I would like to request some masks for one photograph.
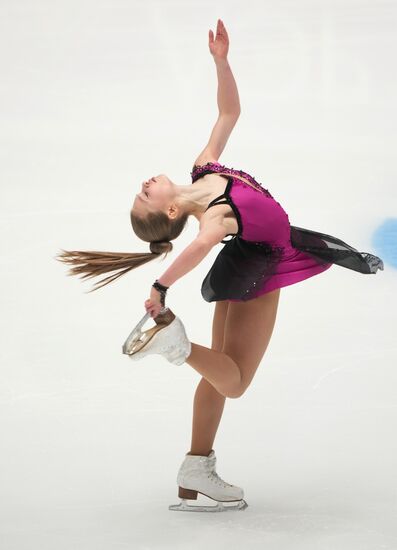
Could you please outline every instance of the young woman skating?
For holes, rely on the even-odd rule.
[[[64,251],[57,259],[73,265],[70,274],[84,274],[83,278],[97,276],[107,272],[117,273],[100,281],[103,286],[132,270],[172,250],[172,241],[181,234],[190,215],[200,222],[197,236],[152,285],[149,298],[144,302],[146,311],[154,320],[155,326],[144,332],[138,330],[139,338],[130,340],[125,352],[135,361],[151,354],[160,354],[176,365],[188,364],[202,376],[195,393],[191,445],[176,476],[182,504],[169,509],[192,510],[218,510],[243,509],[247,506],[242,488],[224,482],[216,473],[216,459],[213,447],[226,399],[240,397],[248,388],[267,349],[275,324],[281,288],[296,283],[323,272],[335,264],[363,273],[375,273],[384,266],[380,258],[369,253],[360,252],[336,237],[315,231],[290,225],[288,214],[267,189],[247,172],[220,164],[219,158],[240,115],[240,106],[237,88],[227,57],[229,45],[228,34],[222,21],[218,19],[216,37],[209,30],[209,48],[215,62],[218,79],[218,99],[219,114],[208,143],[195,160],[191,174],[193,185],[178,185],[165,174],[160,174],[145,181],[136,195],[130,214],[132,227],[137,237],[150,244],[150,253],[135,253]],[[202,284],[201,293],[206,302],[216,302],[212,327],[211,348],[190,341],[182,322],[165,304],[165,297],[170,286],[193,269],[220,243],[224,244]],[[198,492],[218,501],[218,506],[202,507],[187,505],[185,499],[197,499]],[[237,501],[237,506],[225,506],[221,503]]]

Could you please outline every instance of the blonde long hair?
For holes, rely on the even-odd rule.
[[[133,231],[142,240],[150,243],[150,253],[140,252],[136,253],[124,252],[78,251],[70,251],[64,250],[55,256],[56,260],[73,265],[67,274],[72,275],[84,274],[81,279],[96,277],[108,272],[117,272],[99,281],[89,292],[94,291],[112,282],[131,270],[147,263],[160,255],[165,253],[164,260],[173,248],[171,241],[177,238],[186,226],[189,214],[184,213],[177,218],[171,219],[163,212],[150,213],[143,217],[138,217],[130,211],[130,218]]]

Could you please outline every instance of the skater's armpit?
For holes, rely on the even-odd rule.
[[[167,286],[171,286],[180,278],[188,273],[202,261],[208,254],[214,245],[209,244],[209,239],[205,240],[199,236],[181,252],[165,272],[158,279],[161,284]]]

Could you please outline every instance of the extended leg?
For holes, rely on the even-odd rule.
[[[217,392],[213,386],[203,377],[197,387],[194,399],[193,408],[192,436],[191,443],[190,454],[208,456],[212,449],[217,431],[223,412],[226,398]]]
[[[193,405],[193,412],[192,433],[190,453],[191,454],[208,456],[212,449],[217,431],[223,412],[226,398],[217,391],[212,384],[208,382],[205,378],[201,378],[195,393]],[[212,326],[212,339],[211,348],[217,351],[221,351],[223,347],[225,322],[226,320],[229,302],[227,301],[218,301],[215,305]]]
[[[191,449],[180,468],[177,481],[179,485],[178,496],[182,499],[179,505],[170,506],[169,510],[210,511],[242,510],[247,507],[247,503],[243,500],[243,492],[241,488],[225,484],[215,471],[215,463],[216,459],[213,449],[214,440],[222,415],[226,398],[217,391],[214,386],[203,377],[198,384],[194,400],[194,407]],[[225,323],[228,310],[228,302],[217,302],[214,315],[211,348],[218,351],[223,349]],[[198,492],[218,501],[217,506],[196,506],[188,505],[186,499],[196,500]],[[238,501],[237,505],[224,507],[224,501],[234,502]],[[202,463],[203,457],[208,457],[208,462]],[[188,455],[199,455],[189,457]]]

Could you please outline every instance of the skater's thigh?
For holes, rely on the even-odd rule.
[[[266,350],[272,334],[275,323],[281,289],[279,288],[248,301],[240,302],[229,302],[225,324],[223,352],[229,355],[236,362],[240,369],[242,377],[242,389],[247,388],[250,383],[261,360]]]
[[[216,301],[215,306],[212,327],[212,341],[211,348],[217,351],[221,351],[223,347],[224,341],[224,331],[226,318],[228,309],[229,301],[225,300],[221,301]]]

